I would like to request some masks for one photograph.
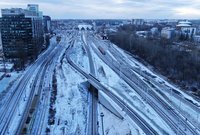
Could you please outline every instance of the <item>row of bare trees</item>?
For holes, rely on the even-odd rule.
[[[130,31],[130,28],[119,28],[118,32],[110,34],[109,37],[110,40],[121,48],[130,52],[138,56],[153,66],[163,74],[173,81],[179,84],[180,84],[186,88],[190,88],[194,91],[198,91],[198,88],[200,88],[200,53],[196,53],[196,55],[193,54],[193,52],[188,52],[184,50],[180,50],[177,46],[173,46],[167,41],[163,39],[152,40],[145,38],[141,38],[137,37],[134,33],[134,31]]]

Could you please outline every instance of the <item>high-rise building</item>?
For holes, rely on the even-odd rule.
[[[44,47],[48,47],[50,43],[50,39],[51,27],[51,18],[48,16],[43,16],[43,24],[44,30],[45,36],[44,34],[45,38],[44,43]]]
[[[25,61],[28,59],[34,59],[37,57],[41,50],[44,42],[43,31],[43,18],[39,16],[39,14],[38,5],[31,5],[29,4],[27,8],[28,9],[15,8],[7,9],[3,9],[1,10],[2,14],[2,18],[0,20],[1,35],[2,39],[3,50],[5,58],[15,60],[21,60]]]
[[[145,23],[144,19],[132,19],[132,24],[137,26],[140,25],[144,25]]]
[[[36,4],[28,4],[27,6],[27,10],[33,12],[34,14],[35,12],[38,17],[39,15],[39,6]]]
[[[43,21],[44,29],[44,33],[50,33],[51,31],[51,17],[47,16],[43,16]]]

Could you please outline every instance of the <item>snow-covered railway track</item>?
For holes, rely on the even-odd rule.
[[[93,45],[92,48],[97,55],[112,69],[122,78],[123,78],[125,82],[135,90],[139,95],[145,99],[148,99],[149,105],[152,106],[155,110],[170,126],[171,127],[173,128],[174,132],[178,132],[180,134],[194,134],[198,135],[198,131],[197,131],[187,122],[173,110],[169,110],[166,108],[171,108],[170,106],[161,99],[154,93],[152,93],[153,91],[151,91],[145,92],[147,91],[143,89],[142,90],[140,86],[146,86],[144,83],[139,85],[135,82],[139,80],[141,79],[139,78],[135,79],[136,81],[133,81],[132,78],[131,73],[126,70],[120,70],[122,69],[118,67],[122,66],[117,63],[119,62],[113,62],[112,58],[108,57],[106,56],[108,55],[102,55]],[[91,39],[93,44],[97,46],[99,46],[99,42],[93,39]],[[149,95],[148,95],[149,92],[150,92],[153,94]],[[120,63],[121,64],[125,63],[124,62],[124,61]],[[116,56],[119,52],[115,54]],[[148,87],[145,88],[148,89]],[[179,125],[182,124],[182,126]],[[155,107],[156,105],[156,108],[153,107]],[[119,60],[121,60],[120,58]],[[170,116],[172,117],[169,117]]]
[[[55,67],[55,62],[57,59],[56,54],[61,51],[61,48],[59,48],[60,50],[55,51],[53,55],[49,57],[47,65],[51,65],[47,67],[46,68],[44,73],[43,71],[42,78],[40,80],[40,86],[42,86],[41,90],[39,91],[40,99],[39,97],[40,103],[37,107],[37,109],[35,115],[35,119],[33,120],[32,127],[30,127],[28,132],[32,135],[42,135],[44,132],[45,125],[47,121],[45,121],[46,115],[48,108],[49,101],[50,97],[50,89],[51,81],[50,81],[51,76],[52,75],[48,74],[48,77],[45,77],[47,69],[49,69],[48,73],[49,72],[52,72],[52,74]],[[45,81],[46,79],[45,83],[47,87],[43,87],[44,83],[44,79]],[[47,78],[49,80],[46,80]],[[42,93],[43,91],[43,95]],[[48,89],[45,89],[46,88]]]
[[[91,135],[96,135],[97,133],[97,100],[95,96],[95,91],[93,88],[90,93],[91,95],[91,99],[90,97],[92,106],[90,109],[90,115],[89,113],[90,117],[89,115],[90,120],[88,124],[90,125],[88,126],[87,131],[88,135],[93,134]],[[93,61],[92,58],[91,51],[90,53],[90,48],[86,42],[85,43],[84,33],[82,33],[81,40],[83,42],[83,46],[85,49],[88,56],[90,68],[90,73],[94,75],[96,75],[96,74]]]
[[[17,115],[17,110],[20,114],[21,118],[19,118],[20,121],[24,119],[26,117],[24,113],[28,111],[25,111],[27,110],[26,108],[29,108],[29,106],[26,106],[24,110],[19,110],[18,106],[20,102],[23,98],[25,93],[28,92],[25,90],[29,89],[29,86],[33,89],[34,86],[35,88],[35,82],[36,82],[38,78],[38,74],[40,73],[41,69],[41,65],[45,64],[47,62],[45,59],[47,53],[47,55],[51,54],[54,48],[48,49],[46,53],[41,55],[41,56],[26,72],[16,86],[16,87],[13,88],[13,92],[9,95],[8,99],[4,102],[1,108],[1,112],[0,118],[2,122],[1,121],[0,128],[0,134],[3,135],[6,133],[10,133],[14,132],[18,135],[21,128],[17,128],[15,129],[18,131],[10,131],[10,126],[12,123],[15,115]],[[35,95],[35,91],[31,90],[29,94],[28,100],[24,99],[25,104],[28,105],[31,101],[32,100],[31,95]],[[35,75],[34,77],[34,81],[31,87],[30,80],[33,76],[36,71],[37,73],[36,77]],[[22,126],[23,123],[19,123],[18,127],[21,126]],[[44,59],[45,61],[42,60]],[[22,112],[19,112],[20,111]]]
[[[113,94],[111,94],[111,92],[104,87],[99,81],[89,74],[86,73],[75,64],[73,62],[68,55],[66,57],[68,62],[69,62],[70,65],[83,75],[88,79],[88,81],[94,85],[96,85],[97,90],[98,88],[102,90],[106,93],[122,108],[128,108],[126,109],[125,110],[127,114],[128,114],[131,119],[137,123],[139,127],[141,127],[146,134],[151,135],[156,135],[158,134],[145,120],[141,117],[130,107],[128,106],[130,105],[125,104],[121,99]]]

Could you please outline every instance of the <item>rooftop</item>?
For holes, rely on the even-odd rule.
[[[188,27],[192,26],[192,23],[188,21],[180,21],[177,26],[178,27]]]

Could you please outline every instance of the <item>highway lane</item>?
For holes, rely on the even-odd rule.
[[[48,117],[49,102],[52,83],[52,77],[53,71],[52,67],[56,67],[51,65],[55,64],[52,61],[48,64],[51,66],[48,66],[45,72],[43,72],[45,76],[41,77],[44,79],[40,79],[40,85],[42,85],[42,90],[40,95],[39,102],[36,108],[33,118],[31,120],[31,124],[28,129],[28,134],[33,135],[41,135],[45,133],[46,126],[47,126]],[[45,79],[45,83],[44,81]]]
[[[29,129],[30,134],[33,135],[37,134],[38,135],[42,135],[44,133],[44,129],[46,129],[47,123],[49,102],[51,89],[52,83],[52,79],[54,71],[53,71],[56,65],[56,61],[58,60],[59,55],[55,55],[63,49],[63,47],[59,47],[62,48],[58,50],[50,57],[49,58],[49,62],[47,68],[42,76],[42,77],[39,82],[41,83],[38,85],[43,87],[39,89],[42,91],[39,91],[40,98],[39,99],[39,105],[38,103],[34,119],[32,123],[32,127],[30,128]]]
[[[47,126],[48,119],[48,115],[51,90],[52,90],[52,80],[55,69],[57,63],[61,61],[62,57],[60,56],[64,56],[65,52],[66,48],[67,50],[68,44],[66,43],[70,42],[71,38],[72,38],[71,35],[65,34],[62,35],[62,40],[57,47],[52,55],[50,55],[48,59],[48,63],[45,71],[41,80],[40,78],[40,84],[38,85],[42,86],[40,89],[39,93],[40,97],[39,99],[39,103],[37,106],[34,119],[32,120],[32,124],[28,131],[30,135],[40,135],[44,134]]]
[[[192,126],[179,115],[176,111],[171,109],[170,110],[167,108],[171,108],[168,104],[159,98],[142,80],[139,85],[135,83],[136,81],[140,80],[140,78],[136,77],[134,82],[132,79],[134,77],[130,76],[132,75],[129,71],[128,73],[127,63],[126,65],[123,65],[123,63],[114,62],[114,60],[106,54],[107,55],[102,55],[98,50],[97,48],[93,46],[93,49],[102,60],[108,65],[122,78],[134,89],[137,91],[140,96],[147,100],[152,107],[153,108],[157,111],[160,115],[172,128],[175,132],[179,132],[181,134],[198,134]],[[101,43],[93,38],[91,38],[92,42],[98,46],[100,46]],[[124,66],[124,69],[118,67],[122,67]]]
[[[137,124],[138,124],[139,128],[140,126],[141,128],[146,134],[151,135],[155,135],[159,134],[141,117],[128,105],[122,100],[118,97],[116,96],[112,93],[105,87],[92,75],[88,73],[87,73],[81,69],[75,64],[74,64],[70,58],[70,55],[69,57],[71,47],[70,47],[67,52],[66,58],[69,64],[83,75],[84,75],[93,86],[95,86],[96,89],[101,90],[105,93],[112,99],[122,108],[125,110],[123,111],[125,111],[130,118]],[[123,108],[125,108],[127,109],[125,109]]]
[[[37,103],[34,104],[38,104],[40,102],[37,100],[34,101],[34,99],[37,95],[38,97],[40,93],[38,92],[41,88],[40,82],[42,79],[44,75],[47,65],[47,63],[44,64],[44,62],[40,68],[40,72],[38,72],[36,78],[38,79],[35,79],[33,85],[31,89],[31,92],[28,98],[28,104],[27,102],[26,107],[23,113],[22,118],[21,118],[19,123],[15,134],[17,135],[24,134],[23,131],[24,128],[26,124],[25,125],[28,116],[31,108],[33,106],[31,106],[33,101]]]
[[[40,67],[40,72],[37,73],[37,77],[36,77],[32,86],[31,94],[30,94],[27,105],[23,114],[23,116],[17,129],[16,135],[22,134],[22,130],[24,126],[29,113],[30,108],[31,110],[31,105],[35,96],[36,95],[41,96],[42,89],[42,85],[45,79],[44,77],[47,69],[49,65],[53,64],[51,62],[52,60],[58,52],[57,49],[58,51],[58,46],[56,46],[52,52],[51,52],[47,58],[42,64]],[[38,102],[35,104],[37,105],[39,102],[39,100],[38,100],[34,102]],[[36,110],[38,109],[37,106],[36,106]],[[43,122],[45,121],[41,121],[39,122]],[[38,124],[37,126],[39,126]],[[40,131],[39,129],[38,131]]]
[[[38,67],[42,66],[41,65],[52,51],[53,50],[54,50],[55,45],[50,45],[50,46],[44,53],[39,56],[38,60],[33,63],[30,67],[28,67],[23,76],[23,77],[20,78],[21,80],[11,88],[11,93],[8,97],[4,97],[9,99],[7,100],[5,100],[1,107],[1,109],[0,116],[2,121],[3,121],[0,125],[0,133],[3,134],[6,132],[9,132],[10,125],[11,125],[13,121],[12,120],[15,116],[17,112],[18,103],[23,99],[25,93],[27,88],[31,84],[31,80],[32,76],[34,79],[35,75],[33,74],[37,74],[38,71],[39,73]],[[23,110],[21,115],[23,116]],[[35,79],[37,79],[36,77]]]

